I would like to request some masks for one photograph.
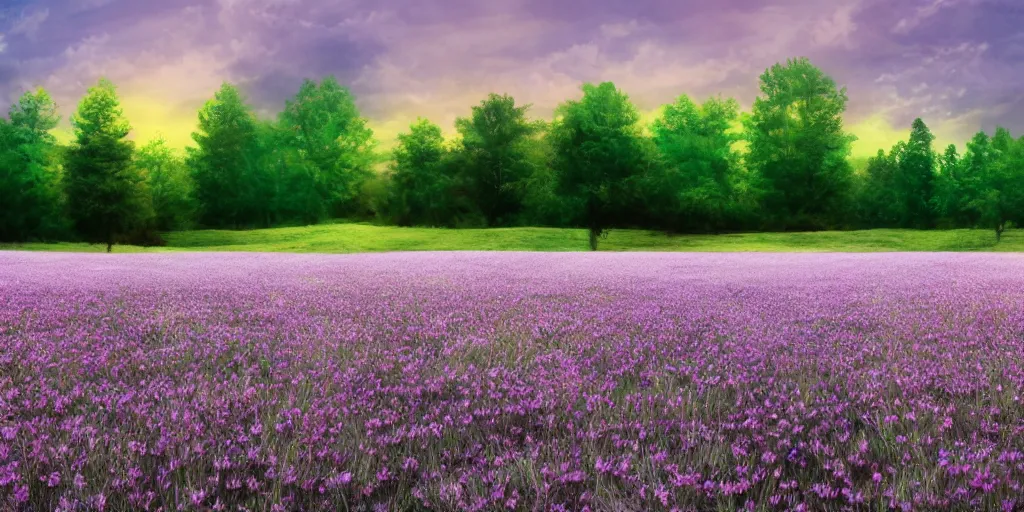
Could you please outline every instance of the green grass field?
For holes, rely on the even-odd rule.
[[[517,251],[587,251],[587,236],[585,230],[546,228],[448,229],[384,227],[366,224],[328,224],[315,226],[241,231],[200,230],[165,234],[168,247],[148,248],[118,245],[113,252],[234,251],[336,253],[407,251],[490,250]],[[787,252],[974,251],[1024,252],[1024,230],[1009,230],[997,245],[993,231],[977,230],[917,231],[909,230],[880,230],[791,233],[762,233],[715,235],[668,235],[657,232],[634,230],[612,230],[609,236],[601,240],[600,251]],[[1,250],[25,250],[102,252],[106,246],[70,243],[0,245]]]

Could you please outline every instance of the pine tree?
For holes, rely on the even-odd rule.
[[[189,148],[188,161],[195,186],[195,194],[200,206],[200,223],[209,227],[238,227],[256,225],[269,225],[272,183],[269,174],[261,165],[263,160],[258,121],[238,89],[230,84],[224,84],[211,100],[199,111],[199,131],[192,134],[197,147]]]
[[[910,137],[900,160],[894,186],[895,186],[900,207],[900,226],[906,228],[926,229],[932,227],[933,221],[931,202],[934,191],[936,156],[931,145],[935,138],[922,120],[918,118],[913,121]]]
[[[87,242],[107,244],[107,253],[123,237],[146,221],[146,200],[141,177],[132,164],[133,143],[125,139],[130,131],[130,125],[124,117],[114,84],[102,78],[97,85],[89,89],[71,120],[76,138],[68,153],[65,175],[69,214],[77,234]]]

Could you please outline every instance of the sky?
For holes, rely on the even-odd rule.
[[[717,95],[734,97],[748,110],[758,94],[758,76],[774,63],[798,56],[808,57],[848,91],[847,129],[858,136],[853,156],[867,156],[906,137],[914,117],[922,117],[937,136],[937,145],[962,144],[977,130],[1004,126],[1019,135],[1024,127],[1024,0],[426,0],[0,0],[0,100],[7,104],[26,90],[43,85],[58,101],[65,123],[86,89],[104,75],[117,85],[136,140],[144,142],[160,135],[179,148],[190,142],[199,107],[226,81],[239,85],[261,116],[273,117],[304,80],[332,74],[355,93],[357,104],[385,149],[418,117],[428,117],[451,133],[454,121],[491,92],[512,94],[518,102],[531,104],[533,117],[549,118],[559,102],[579,97],[581,83],[611,80],[628,93],[647,119],[683,92],[698,100]]]

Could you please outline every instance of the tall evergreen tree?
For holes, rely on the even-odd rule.
[[[991,174],[991,168],[995,163],[996,153],[992,146],[990,137],[984,131],[978,131],[966,145],[966,151],[958,169],[959,175],[957,179],[959,196],[959,208],[962,212],[967,227],[978,227],[982,220],[982,214],[985,210],[987,181]]]
[[[199,112],[199,130],[192,135],[197,147],[188,148],[188,163],[195,185],[195,194],[200,206],[200,223],[209,227],[238,227],[270,224],[270,211],[272,184],[270,175],[261,164],[264,160],[261,153],[264,149],[259,138],[258,121],[236,86],[225,83],[215,95]]]
[[[932,145],[935,138],[922,120],[918,118],[913,121],[910,137],[900,158],[896,178],[893,184],[896,188],[897,198],[900,209],[899,227],[923,229],[931,227],[933,223],[932,196],[934,192],[936,157]]]
[[[932,205],[934,213],[946,227],[966,227],[970,225],[966,220],[963,205],[962,161],[955,144],[949,144],[938,160],[938,171],[935,181],[935,189],[932,201]]]
[[[638,121],[639,114],[627,95],[619,90],[610,81],[599,85],[587,84],[582,85],[583,99],[566,102],[558,108],[556,119],[550,134],[554,151],[554,167],[558,175],[558,191],[576,213],[577,218],[588,230],[591,249],[596,251],[599,237],[616,222],[616,211],[626,200],[637,180],[651,163],[644,158],[649,154],[645,147]]]
[[[843,131],[842,117],[847,101],[846,88],[838,89],[834,81],[804,57],[773,66],[760,77],[761,96],[755,99],[752,113],[745,122],[749,145],[748,164],[761,175],[765,186],[765,207],[779,228],[822,228],[842,225],[852,184],[852,169],[847,160],[854,138]]]
[[[142,178],[132,164],[133,143],[125,139],[130,131],[130,125],[124,117],[114,84],[102,78],[97,85],[90,88],[71,118],[75,139],[67,155],[65,183],[70,218],[78,235],[87,242],[106,244],[108,253],[114,245],[149,220],[150,212]]]

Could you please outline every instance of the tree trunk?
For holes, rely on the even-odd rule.
[[[598,238],[602,231],[600,227],[601,223],[598,216],[599,214],[597,202],[597,199],[592,192],[588,195],[587,204],[587,220],[589,235],[589,244],[592,251],[597,251],[598,243]]]
[[[112,252],[112,243],[108,241],[106,249],[107,254]]]
[[[997,243],[1001,241],[1001,236],[1005,228],[1005,223],[999,223],[996,227],[996,235]]]

